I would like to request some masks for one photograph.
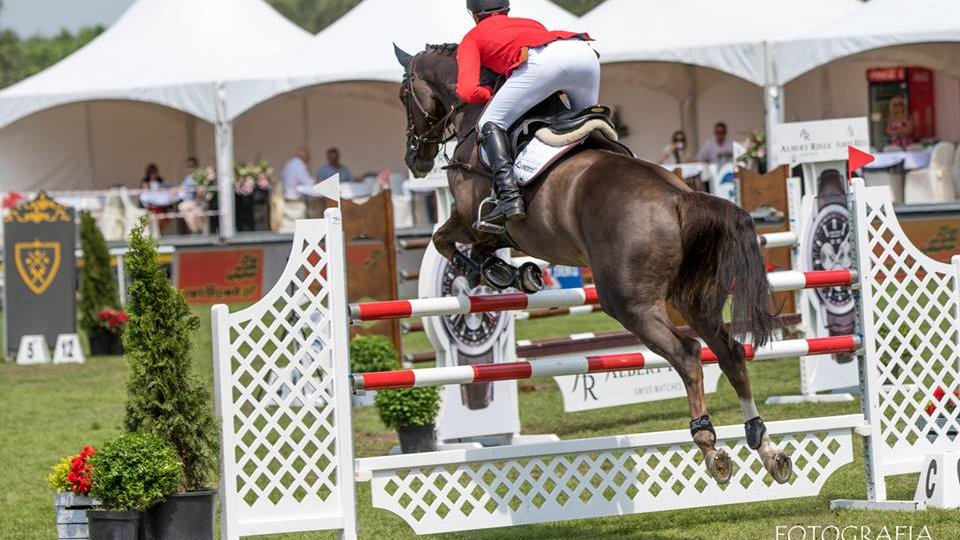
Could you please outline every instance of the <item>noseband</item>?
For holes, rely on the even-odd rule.
[[[420,55],[416,55],[413,59],[409,69],[405,73],[401,85],[401,99],[403,100],[407,116],[407,136],[409,149],[415,152],[420,150],[424,145],[437,144],[443,144],[455,138],[456,132],[446,133],[454,115],[465,107],[465,103],[459,103],[451,108],[443,117],[437,118],[430,114],[422,104],[413,87],[416,76],[416,61]],[[414,107],[421,113],[430,125],[423,134],[416,134],[413,111]]]

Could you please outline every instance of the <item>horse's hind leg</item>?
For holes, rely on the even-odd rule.
[[[747,371],[744,350],[741,344],[731,340],[719,317],[702,316],[696,317],[689,317],[692,326],[716,355],[721,369],[738,395],[745,422],[746,439],[750,448],[757,451],[766,469],[777,482],[782,484],[788,482],[792,473],[792,463],[786,452],[772,444],[755,403]]]
[[[664,301],[638,302],[629,300],[619,305],[615,299],[602,299],[603,307],[607,310],[654,352],[666,358],[680,376],[687,392],[691,419],[690,427],[693,440],[703,454],[708,470],[720,484],[728,483],[733,473],[731,459],[725,451],[716,449],[716,435],[707,411],[703,382],[703,372],[701,362],[700,344],[695,340],[677,333],[669,320]]]

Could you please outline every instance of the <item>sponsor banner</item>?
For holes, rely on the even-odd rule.
[[[683,397],[687,395],[683,384],[678,374],[670,368],[659,368],[622,371],[618,372],[562,376],[554,378],[561,392],[565,412],[576,412]],[[705,391],[709,394],[715,392],[721,373],[718,365],[706,365],[703,370]]]
[[[217,250],[180,252],[178,266],[178,288],[187,302],[192,304],[243,303],[253,303],[260,299],[262,291],[264,261],[262,249],[239,249],[237,250]]]
[[[50,344],[55,343],[59,334],[76,334],[76,272],[75,247],[76,229],[73,209],[58,203],[41,191],[33,200],[24,202],[11,209],[4,218],[4,340],[8,356],[13,357],[23,336],[40,335]]]
[[[864,152],[870,152],[870,139],[869,124],[866,117],[857,117],[808,122],[787,123],[775,125],[771,136],[773,151],[771,167],[786,165],[792,166],[803,163],[832,162],[846,162],[848,158],[848,147],[854,147]]]

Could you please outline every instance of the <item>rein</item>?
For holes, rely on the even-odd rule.
[[[456,137],[456,132],[447,135],[453,116],[466,107],[466,103],[459,103],[455,105],[441,118],[434,117],[422,104],[413,87],[415,77],[417,57],[414,57],[412,66],[405,72],[401,87],[401,95],[404,101],[407,115],[407,136],[410,149],[417,152],[424,144],[435,144],[442,145]],[[415,125],[411,102],[431,125],[423,134],[416,134]]]

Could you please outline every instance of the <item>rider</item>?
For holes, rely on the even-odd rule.
[[[548,31],[541,23],[528,19],[509,17],[510,0],[467,0],[467,5],[477,24],[463,39],[457,53],[459,69],[457,93],[465,103],[482,104],[489,102],[478,123],[479,137],[494,177],[494,188],[498,201],[497,209],[482,218],[485,222],[521,221],[526,218],[524,203],[512,173],[514,160],[506,132],[522,115],[547,98],[559,91],[566,93],[573,110],[581,110],[597,104],[599,96],[600,68],[598,57],[587,41],[591,39],[587,34],[562,31]],[[480,75],[482,66],[508,78],[498,92],[480,84]]]

